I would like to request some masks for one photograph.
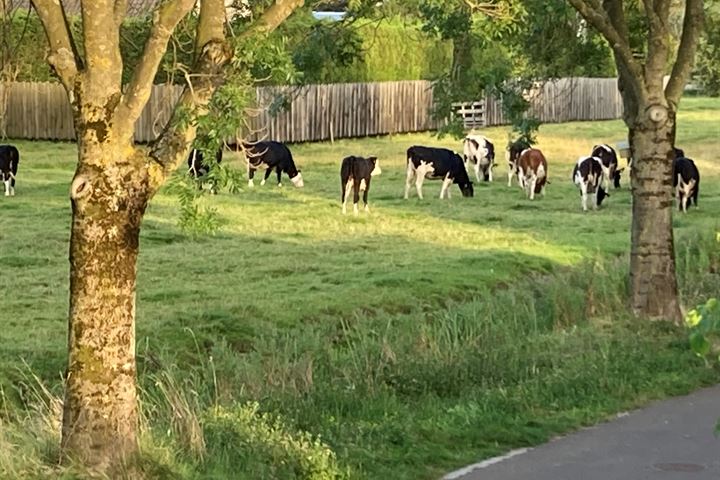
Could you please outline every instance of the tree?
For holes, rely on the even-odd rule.
[[[153,25],[141,59],[126,87],[121,82],[123,63],[119,47],[119,30],[127,9],[127,0],[81,0],[83,55],[79,51],[71,35],[63,4],[57,0],[31,0],[47,34],[49,46],[48,61],[65,87],[73,113],[78,142],[78,164],[70,189],[72,212],[70,256],[70,297],[67,374],[61,445],[64,456],[74,458],[97,470],[109,472],[129,459],[137,450],[137,415],[135,336],[136,264],[141,223],[147,204],[185,157],[197,130],[197,120],[205,114],[213,94],[223,81],[223,69],[232,57],[232,49],[225,36],[225,0],[201,0],[195,35],[195,60],[191,72],[192,84],[186,86],[171,119],[158,139],[146,148],[133,145],[134,125],[149,98],[153,80],[173,32],[179,23],[192,12],[196,0],[166,0],[160,3],[153,15]],[[239,38],[268,34],[302,4],[304,0],[275,0]]]
[[[672,177],[677,109],[685,86],[690,76],[703,23],[703,0],[684,0],[685,13],[677,52],[671,49],[669,23],[671,0],[643,0],[644,20],[647,31],[644,52],[633,51],[628,23],[628,10],[635,2],[625,3],[621,0],[567,0],[590,25],[603,35],[613,50],[619,77],[619,84],[624,106],[624,121],[627,126],[633,161],[632,170],[633,215],[630,272],[630,303],[635,314],[642,317],[681,320],[678,296],[672,223]],[[667,87],[663,84],[669,63],[672,67]]]

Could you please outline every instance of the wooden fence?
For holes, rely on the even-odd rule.
[[[258,108],[256,114],[249,117],[249,138],[265,137],[288,142],[299,142],[434,130],[441,124],[432,116],[433,98],[432,84],[427,81],[401,81],[395,82],[335,84],[298,87],[260,87],[256,89]],[[0,132],[4,130],[9,138],[67,140],[75,139],[72,115],[63,86],[55,83],[29,83],[17,82],[0,86],[6,89],[8,100],[6,115],[0,118]],[[546,83],[530,92],[533,113],[544,123],[580,120],[600,120],[621,118],[622,102],[614,79],[571,78]],[[150,142],[160,133],[181,93],[181,86],[157,85],[135,128],[135,139],[139,142]],[[482,121],[472,115],[473,126],[492,126],[506,123],[499,100],[489,98],[484,100],[484,108],[476,108],[483,116]],[[288,98],[289,108],[271,116],[269,107],[280,94]]]

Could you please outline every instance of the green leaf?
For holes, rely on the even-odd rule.
[[[691,348],[698,356],[705,357],[710,351],[711,345],[707,338],[702,333],[698,332],[693,332],[690,336],[690,344]]]

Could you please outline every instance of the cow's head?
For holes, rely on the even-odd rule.
[[[598,186],[597,201],[597,206],[599,207],[602,203],[605,198],[610,196],[609,193],[605,191],[603,187],[600,185]]]
[[[371,176],[376,176],[381,174],[382,172],[381,168],[380,168],[378,159],[374,156],[370,156],[372,157],[368,157],[368,159],[371,163],[373,166],[373,168],[371,172]]]
[[[467,182],[458,183],[458,185],[462,193],[463,197],[472,197],[474,196],[474,192],[473,183],[469,181]]]
[[[295,176],[290,177],[291,182],[294,186],[299,188],[304,187],[304,183],[302,175],[299,169],[297,172]]]
[[[621,174],[625,169],[626,168],[622,168],[614,171],[613,177],[611,177],[613,182],[614,188],[618,189],[621,188],[620,179],[621,181]]]

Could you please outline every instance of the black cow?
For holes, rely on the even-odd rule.
[[[0,145],[0,179],[3,181],[5,189],[5,196],[14,196],[15,192],[16,175],[17,175],[19,160],[19,153],[16,147],[11,145]]]
[[[264,185],[274,169],[277,175],[278,186],[282,187],[281,177],[283,172],[287,173],[291,181],[295,187],[304,187],[304,182],[301,172],[297,169],[291,153],[289,149],[285,144],[274,141],[262,141],[255,143],[244,143],[243,145],[248,163],[248,184],[251,188],[255,185],[253,179],[256,170],[260,168],[264,163],[267,167],[261,185]]]
[[[679,210],[686,212],[688,203],[698,206],[698,201],[700,178],[699,172],[693,160],[683,157],[674,160],[673,171],[673,185],[676,189]]]
[[[495,151],[494,146],[488,138],[480,135],[468,135],[464,140],[463,144],[464,152],[465,167],[469,172],[469,166],[472,165],[478,182],[485,181],[492,182],[492,170],[495,166],[494,160],[495,158]]]
[[[189,174],[196,178],[202,177],[208,174],[212,167],[204,161],[204,154],[199,150],[194,148],[190,151],[187,162]],[[223,154],[222,148],[217,150],[216,157],[216,163],[219,164],[222,162]]]
[[[518,161],[522,152],[532,147],[525,139],[518,139],[508,145],[508,148],[506,152],[506,156],[508,164],[508,186],[512,187],[512,178],[518,174]]]
[[[594,197],[592,206],[594,210],[600,206],[605,197],[609,196],[602,184],[604,173],[602,166],[602,160],[594,156],[589,157],[580,157],[573,170],[572,177],[574,183],[579,187],[582,199],[581,202],[583,211],[587,211],[587,204],[588,194],[592,194]]]
[[[453,183],[457,183],[464,197],[472,197],[474,193],[472,182],[470,181],[462,159],[459,154],[448,149],[419,146],[412,146],[407,151],[407,168],[406,185],[404,198],[408,199],[411,186],[414,179],[419,199],[423,199],[422,185],[425,178],[443,179],[440,195],[441,200],[445,197],[450,198],[449,186]]]
[[[364,210],[369,213],[368,196],[371,178],[381,174],[381,169],[376,156],[366,158],[353,156],[348,156],[342,160],[340,173],[342,194],[341,193],[342,209],[342,213],[346,215],[346,202],[351,190],[353,191],[353,210],[355,215],[358,215],[359,191],[363,191]]]
[[[598,158],[601,162],[602,169],[604,174],[604,182],[608,191],[610,187],[608,183],[613,182],[614,188],[620,188],[620,174],[623,170],[618,170],[618,160],[616,152],[612,147],[606,144],[601,144],[593,147],[593,149],[590,156]]]

